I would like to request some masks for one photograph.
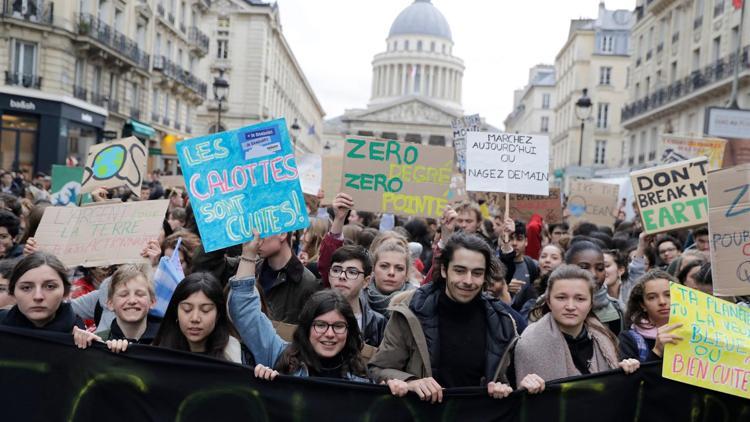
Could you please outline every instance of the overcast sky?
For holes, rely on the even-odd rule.
[[[529,68],[540,63],[554,64],[555,56],[566,40],[570,19],[584,17],[596,19],[599,1],[593,0],[538,0],[520,1],[498,0],[432,0],[433,4],[444,14],[450,24],[455,45],[453,53],[464,61],[466,67],[463,83],[463,104],[466,114],[480,113],[491,124],[499,128],[512,107],[513,90],[523,87],[527,81]],[[372,72],[371,63],[374,55],[385,50],[385,41],[392,22],[414,0],[278,0],[284,33],[296,57],[326,113],[326,119],[341,115],[347,108],[365,108],[370,96]],[[633,10],[636,0],[610,0],[605,3],[609,9],[622,8]]]

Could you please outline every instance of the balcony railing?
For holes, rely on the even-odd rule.
[[[108,101],[107,97],[99,93],[96,93],[92,92],[91,95],[91,102],[96,105],[101,106],[105,106],[105,105]]]
[[[74,85],[73,90],[74,97],[80,99],[84,101],[87,101],[88,93],[86,89],[86,88],[76,85]]]
[[[54,9],[54,3],[41,0],[28,0],[24,9],[23,2],[19,0],[3,0],[3,8],[2,13],[3,17],[7,17],[39,24],[50,25],[53,23]]]
[[[699,90],[704,87],[717,82],[728,80],[732,77],[733,70],[736,63],[736,55],[732,54],[701,69],[694,71],[690,75],[675,81],[667,86],[655,91],[650,95],[624,106],[621,113],[621,118],[623,122],[676,101]],[[750,69],[749,51],[750,47],[745,47],[742,52],[740,65],[740,69]]]
[[[41,89],[42,77],[34,74],[30,74],[14,72],[5,71],[5,84],[10,85],[21,86],[27,88]]]
[[[138,46],[136,42],[130,39],[93,15],[83,13],[79,15],[78,34],[88,36],[111,48],[119,54],[136,63],[137,66],[147,70],[149,65],[149,55],[142,51]]]
[[[208,53],[209,47],[209,37],[197,28],[198,27],[192,26],[189,31],[189,39],[191,46],[197,50],[204,55]]]
[[[207,91],[207,86],[205,82],[203,82],[181,67],[170,60],[163,56],[156,56],[154,59],[154,70],[160,71],[167,77],[184,85],[200,96],[205,99]]]

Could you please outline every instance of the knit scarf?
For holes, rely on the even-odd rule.
[[[641,320],[639,324],[632,324],[631,328],[645,338],[650,339],[655,339],[657,335],[657,327],[653,326],[650,321],[643,319],[645,320]]]
[[[401,289],[392,292],[387,294],[381,292],[374,283],[367,288],[366,291],[368,302],[371,308],[376,312],[383,315],[388,316],[389,314],[387,310],[391,300],[394,296],[404,291],[410,290],[414,288],[407,280],[404,284]]]

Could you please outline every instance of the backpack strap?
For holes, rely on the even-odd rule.
[[[629,336],[633,338],[636,343],[638,349],[639,361],[641,362],[645,362],[649,354],[649,350],[647,345],[643,336],[634,330],[627,330]]]

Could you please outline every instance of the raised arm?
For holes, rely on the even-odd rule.
[[[255,272],[256,262],[258,258],[257,251],[260,242],[258,232],[254,230],[254,239],[244,244],[236,276],[230,279],[229,314],[243,342],[252,353],[257,363],[269,367],[274,367],[276,362],[288,345],[276,332],[270,320],[261,310],[260,296],[257,290]]]

